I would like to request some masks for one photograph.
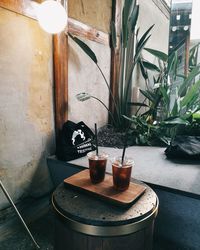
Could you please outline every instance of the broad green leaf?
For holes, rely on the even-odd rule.
[[[92,59],[95,64],[97,64],[97,62],[98,62],[95,54],[89,47],[89,46],[82,41],[76,37],[72,36],[69,32],[68,34],[72,40],[76,42],[77,46],[78,44],[80,48]]]
[[[178,57],[178,52],[176,51],[175,53],[173,65],[172,69],[171,69],[173,72],[174,79],[176,79],[178,67],[179,62]],[[169,73],[170,75],[170,72]]]
[[[133,1],[131,0],[125,0],[124,3],[124,5],[122,13],[122,33],[123,47],[126,48],[128,39],[128,22],[129,16],[131,12]]]
[[[143,45],[141,44],[144,44],[144,42],[149,34],[149,33],[152,29],[154,26],[153,24],[152,27],[151,25],[149,29],[147,29],[147,30],[142,36],[139,40],[137,44],[137,48],[139,48]]]
[[[151,36],[150,34],[147,38],[146,35],[143,35],[139,42],[138,43],[136,47],[136,51],[135,53],[134,60],[131,65],[129,71],[127,73],[127,77],[125,79],[125,84],[124,99],[127,100],[131,85],[131,83],[132,73],[135,66],[140,58],[140,54],[143,48],[150,37]],[[151,29],[152,29],[154,25],[153,25],[144,33],[147,34],[148,34]],[[145,38],[145,39],[142,38],[146,37]]]
[[[139,38],[138,37],[138,36],[140,28],[138,27],[136,31],[136,38]],[[137,39],[137,40],[138,40],[139,39]]]
[[[198,52],[200,44],[199,42],[198,44],[197,44],[190,49],[189,62],[189,66],[190,68],[197,65],[198,56]]]
[[[149,115],[153,112],[152,111],[150,108],[149,110],[141,114],[141,116],[144,116]]]
[[[193,46],[190,50],[190,53],[200,46],[200,43],[197,43],[197,44]]]
[[[178,63],[178,55],[177,51],[173,52],[168,58],[167,73],[168,75],[172,75],[174,80],[175,77],[176,79],[176,75]]]
[[[134,63],[138,63],[137,62],[140,56],[142,50],[147,42],[151,36],[150,34],[145,40],[141,41],[141,40],[140,40],[137,45],[136,48],[134,59]],[[140,44],[140,41],[142,42]]]
[[[181,74],[176,74],[176,76],[181,78],[186,79],[186,76]]]
[[[144,135],[140,134],[139,135],[139,140],[141,145],[146,145],[146,144],[148,140]]]
[[[196,92],[197,93],[199,92],[200,84],[200,80],[198,81],[193,85],[191,86],[181,102],[181,107],[186,106],[188,105],[194,96],[196,96]]]
[[[182,97],[192,82],[195,78],[196,76],[200,74],[200,65],[197,65],[191,72],[180,87],[178,93],[178,95]]]
[[[158,62],[160,70],[160,71],[164,72],[165,65],[163,64],[166,62],[164,62],[158,58]]]
[[[169,73],[170,72],[174,61],[175,53],[174,51],[173,53],[172,53],[168,56],[167,65],[168,63],[167,68],[167,72]]]
[[[190,112],[191,114],[191,115],[196,112],[200,110],[200,105],[198,104],[192,108]]]
[[[166,88],[162,86],[160,86],[160,91],[162,95],[164,101],[167,106],[168,106],[170,101],[170,97],[168,93]]]
[[[123,11],[124,12],[123,21],[125,23],[127,23],[129,17],[131,12],[135,5],[135,0],[134,1],[132,0],[124,0],[124,4]]]
[[[193,114],[193,119],[200,120],[200,112],[197,112]]]
[[[189,64],[189,68],[191,69],[198,64],[198,59],[199,49],[200,43],[197,44],[193,47],[190,49]]]
[[[155,77],[156,76],[153,76],[153,80],[154,84],[158,82],[157,81]]]
[[[132,13],[131,14],[129,22],[130,28],[131,31],[134,32],[138,17],[139,13],[139,5],[136,5],[134,8]]]
[[[125,118],[127,120],[132,121],[130,122],[136,123],[137,121],[137,117],[136,116],[132,116],[131,118],[125,115],[122,115],[124,119]]]
[[[161,51],[148,48],[145,48],[146,52],[147,51],[161,60],[165,62],[166,62],[168,58],[167,54],[165,54],[165,53]]]
[[[195,56],[196,46],[194,47],[190,50],[189,63],[189,65],[194,65],[193,62]]]
[[[187,120],[183,119],[180,117],[170,117],[170,118],[163,121],[162,124],[169,125],[170,125],[185,124],[186,126],[189,122]]]
[[[175,100],[171,113],[172,116],[177,116],[178,114],[178,105],[177,100]]]
[[[157,89],[160,88],[161,84],[162,83],[155,83],[153,87],[153,89]]]
[[[199,97],[199,93],[198,92],[195,94],[194,95],[190,101],[187,106],[187,111],[188,109],[191,110],[196,110],[196,107],[200,106],[199,105],[199,100],[200,102]]]
[[[143,65],[146,69],[153,70],[159,72],[160,72],[160,69],[154,64],[147,61],[143,61],[143,63],[142,61]]]
[[[144,78],[144,79],[148,79],[148,74],[144,67],[144,66],[141,60],[139,60],[139,64],[142,75]]]
[[[155,100],[155,97],[151,92],[147,90],[145,91],[140,89],[140,92],[148,99],[152,102],[156,101]]]

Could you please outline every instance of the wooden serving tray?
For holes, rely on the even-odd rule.
[[[102,199],[106,201],[108,201],[117,205],[126,206],[130,205],[144,193],[146,188],[145,186],[132,182],[131,181],[128,189],[122,192],[116,191],[113,186],[113,180],[112,175],[110,175],[106,174],[103,182],[96,184],[92,184],[90,180],[89,174],[89,170],[87,169],[86,169],[65,179],[64,182],[67,185],[75,188],[89,193],[97,196]]]

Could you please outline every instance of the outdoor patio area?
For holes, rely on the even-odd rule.
[[[49,250],[200,250],[200,31],[199,24],[200,0],[14,0],[0,0],[0,250],[30,250],[34,249]]]
[[[48,213],[30,225],[30,229],[33,234],[37,240],[38,243],[41,249],[42,250],[53,250],[54,236],[54,215],[51,209]],[[1,242],[0,250],[12,250],[14,249],[19,250],[35,249],[33,244],[30,240],[29,236],[26,233],[23,228],[23,227],[18,226],[21,228],[6,240]],[[154,245],[153,250],[178,249],[171,243],[160,239],[156,239],[154,243]]]

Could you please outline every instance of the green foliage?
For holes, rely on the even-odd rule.
[[[140,139],[143,132],[143,142],[147,145],[151,144],[153,136],[155,138],[159,137],[162,141],[169,142],[166,138],[173,138],[180,130],[180,128],[190,127],[193,122],[193,117],[195,117],[195,113],[200,110],[200,97],[199,93],[200,85],[200,80],[196,81],[196,77],[200,74],[200,65],[195,65],[193,64],[187,77],[181,77],[182,83],[178,85],[174,91],[169,80],[170,78],[172,83],[178,76],[177,71],[178,61],[177,52],[175,51],[172,55],[168,56],[162,52],[151,49],[144,49],[148,52],[157,57],[159,66],[145,61],[142,57],[140,60],[140,66],[142,74],[146,81],[148,78],[148,70],[154,71],[154,86],[147,85],[146,90],[140,90],[145,99],[146,103],[148,103],[148,110],[141,114],[132,117],[134,136],[137,134]],[[194,53],[192,48],[192,55],[194,58]]]
[[[148,48],[145,48],[146,52],[147,51],[161,60],[165,62],[168,60],[168,55],[163,52],[156,50]]]
[[[190,49],[189,64],[189,70],[191,71],[193,68],[194,67],[198,64],[198,56],[200,43],[197,44]]]
[[[125,0],[122,12],[122,23],[120,37],[120,55],[121,61],[119,71],[118,93],[116,98],[114,97],[107,80],[103,72],[99,66],[98,61],[94,53],[84,42],[70,34],[69,35],[77,44],[92,60],[95,63],[104,79],[109,91],[112,101],[114,105],[114,112],[111,119],[114,127],[120,130],[123,130],[128,127],[128,122],[124,119],[123,115],[130,116],[130,106],[138,106],[138,103],[131,102],[132,78],[133,71],[135,67],[140,60],[141,53],[143,49],[150,37],[150,32],[153,27],[152,25],[139,39],[138,32],[135,33],[135,27],[137,22],[139,11],[139,6],[137,5],[135,0]],[[111,45],[114,49],[117,43],[116,31],[114,21],[111,24]],[[145,65],[151,65],[147,63],[149,62],[144,62]],[[98,98],[94,98],[96,99],[102,103]],[[140,104],[141,106],[145,106],[145,104]],[[159,69],[154,67],[156,71]],[[82,94],[90,95],[86,93]],[[110,111],[109,113],[110,117],[111,115]],[[87,100],[88,98],[84,99]]]
[[[154,146],[157,145],[163,145],[163,146],[169,143],[170,138],[166,136],[165,128],[156,124],[152,124],[148,122],[144,116],[139,115],[137,116],[132,116],[131,118],[124,116],[124,118],[131,122],[131,126],[129,132],[129,144],[140,145]]]
[[[73,39],[75,43],[76,42],[80,47],[92,60],[96,65],[98,62],[95,54],[89,47],[89,46],[82,41],[76,37],[72,36],[69,32],[68,34],[72,39],[72,41]]]
[[[81,102],[92,98],[97,100],[107,109],[113,125],[117,130],[123,130],[130,127],[129,135],[131,135],[132,143],[143,145],[167,144],[178,132],[179,128],[188,127],[193,123],[193,116],[200,108],[200,100],[199,96],[200,82],[195,80],[200,73],[200,65],[197,65],[197,57],[199,45],[190,50],[189,73],[187,77],[183,75],[178,74],[178,54],[176,50],[169,56],[161,51],[145,47],[151,35],[150,35],[153,25],[139,38],[139,30],[135,30],[139,12],[139,7],[134,0],[125,0],[122,12],[122,20],[121,31],[119,40],[118,42],[114,22],[111,23],[111,45],[113,49],[120,43],[120,60],[118,90],[117,97],[114,97],[107,80],[103,72],[99,66],[95,53],[82,41],[76,37],[69,35],[90,58],[95,63],[103,78],[108,88],[114,107],[114,113],[111,113],[106,105],[98,98],[87,93],[80,93],[77,97]],[[136,65],[138,65],[145,80],[146,85],[146,89],[139,90],[144,97],[144,102],[131,102],[132,75]],[[142,54],[143,48],[152,55],[157,58],[157,64],[148,61],[143,58]],[[138,108],[134,116],[130,116],[130,106],[135,106]],[[181,78],[181,84],[174,89],[172,83]],[[151,83],[149,75],[150,70],[153,75],[153,83]],[[141,114],[142,107],[147,109]]]

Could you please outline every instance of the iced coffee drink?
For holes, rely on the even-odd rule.
[[[95,184],[98,183],[102,182],[104,180],[105,176],[106,167],[108,155],[104,153],[103,153],[96,155],[96,152],[91,152],[87,154],[89,162],[89,169],[91,182]]]
[[[119,191],[124,191],[128,189],[130,181],[132,168],[133,164],[133,160],[131,159],[125,158],[122,164],[121,156],[112,160],[112,164],[113,182],[114,188]]]

